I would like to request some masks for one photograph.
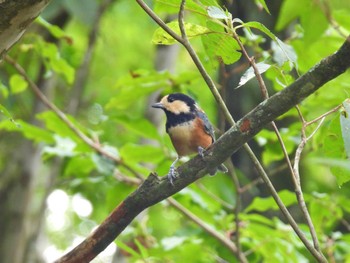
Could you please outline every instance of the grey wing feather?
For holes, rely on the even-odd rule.
[[[198,109],[197,112],[197,116],[202,119],[204,123],[205,130],[212,138],[214,142],[215,140],[215,138],[214,129],[205,113],[200,109]]]

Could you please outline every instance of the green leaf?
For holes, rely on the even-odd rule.
[[[138,238],[135,238],[134,241],[137,247],[141,254],[142,258],[148,258],[149,256],[149,255],[148,251],[146,247],[142,245],[143,244],[136,239]]]
[[[168,72],[160,72],[140,70],[119,79],[114,88],[117,92],[109,101],[106,106],[107,109],[111,109],[119,111],[119,112],[124,111],[136,106],[136,101],[140,104],[140,98],[144,98],[148,95],[155,91],[166,87],[170,85],[172,77]]]
[[[159,140],[160,136],[155,126],[147,120],[143,118],[141,119],[132,119],[128,118],[118,117],[116,121],[121,124],[131,132],[136,134],[144,138],[151,139]]]
[[[34,141],[35,142],[40,143],[44,142],[48,144],[54,143],[54,139],[52,134],[49,132],[36,126],[32,125],[21,120],[17,120],[15,124],[9,120],[7,121],[0,122],[0,130],[3,129],[9,131],[15,131],[20,132],[27,138]]]
[[[279,208],[278,207],[273,198],[273,197],[262,198],[260,197],[255,197],[253,201],[245,210],[245,212],[249,212],[253,210],[263,212],[272,209],[272,210],[276,210]],[[287,190],[283,190],[278,193],[278,194],[285,206],[287,207],[296,203],[297,202],[295,194]]]
[[[325,157],[323,164],[329,166],[332,173],[336,178],[339,186],[350,180],[350,176],[348,164],[350,164],[349,160],[346,160],[346,155],[344,146],[344,142],[342,138],[342,134],[339,120],[335,119],[330,122],[327,132],[327,134],[324,139],[323,144],[323,149]]]
[[[181,1],[177,0],[155,0],[154,3],[154,11],[157,13],[176,14],[178,14],[180,7]],[[196,14],[206,15],[206,11],[203,5],[207,4],[205,2],[204,4],[202,0],[200,4],[194,0],[188,0],[187,2],[186,0],[185,10]],[[216,0],[212,0],[213,3]]]
[[[0,113],[6,116],[8,119],[9,120],[15,125],[19,128],[20,128],[20,126],[13,118],[10,113],[4,106],[0,104]]]
[[[63,76],[69,84],[72,84],[74,80],[75,75],[75,71],[73,67],[63,58],[61,56],[56,45],[55,44],[42,41],[39,41],[38,45],[34,45],[38,53],[45,58],[44,62],[48,70],[53,70]]]
[[[75,177],[84,175],[88,175],[95,167],[90,155],[78,155],[71,158],[70,157],[66,166],[65,165],[64,174],[66,176],[70,176],[70,175]]]
[[[42,16],[38,16],[36,20],[37,23],[42,26],[50,32],[54,37],[59,38],[68,38],[68,37],[65,32],[61,28],[56,25],[54,25],[45,20]]]
[[[139,258],[142,256],[133,249],[118,239],[115,241],[118,247],[119,248],[124,251],[128,253],[137,258]]]
[[[350,160],[350,99],[348,99],[343,102],[343,110],[340,115],[340,120],[342,136],[344,143],[344,147],[347,155],[347,159]]]
[[[312,158],[312,161],[319,165],[326,166],[330,167],[332,174],[336,177],[338,185],[341,186],[345,183],[350,181],[350,164],[349,160],[344,160],[332,158]]]
[[[230,36],[226,34],[222,33],[213,33],[202,36],[202,42],[207,54],[212,61],[217,61],[218,58],[223,61],[226,65],[232,64],[239,60],[242,54],[238,51],[240,48],[237,42]]]
[[[250,80],[255,77],[255,75],[253,67],[250,67],[243,75],[240,80],[238,85],[237,88],[240,87],[246,83]],[[257,63],[256,66],[258,70],[259,73],[261,74],[268,70],[268,69],[272,66],[263,62],[259,62],[261,63]]]
[[[276,40],[277,38],[266,26],[259,22],[253,21],[252,22],[248,22],[243,24],[244,27],[248,29],[253,28],[257,29],[264,33],[268,36],[273,40]]]
[[[282,2],[282,4],[279,16],[275,27],[277,31],[280,31],[287,27],[289,23],[293,21],[294,19],[298,17],[298,15],[302,13],[306,10],[306,6],[308,3],[308,1],[301,1],[296,4],[295,0],[286,0]]]
[[[13,74],[10,78],[9,82],[10,86],[10,89],[13,94],[17,94],[22,92],[28,87],[28,83],[25,81],[23,77],[17,74]]]
[[[157,147],[149,145],[139,145],[128,143],[123,146],[120,150],[120,154],[125,161],[133,163],[145,162],[149,162],[156,163],[164,159],[163,152],[160,147]]]
[[[9,93],[8,87],[3,84],[1,80],[0,82],[0,94],[2,94],[2,96],[6,99],[8,97]]]
[[[262,6],[267,13],[270,14],[270,12],[267,5],[266,4],[265,0],[255,0],[255,4],[259,6]]]
[[[64,138],[69,138],[73,140],[77,143],[81,143],[82,142],[81,138],[79,138],[77,134],[70,129],[67,124],[60,119],[54,112],[50,111],[45,111],[47,112],[42,112],[36,115],[36,118],[44,122],[47,128],[47,129]],[[66,115],[71,122],[77,127],[84,132],[86,131],[76,123],[78,122],[72,116]]]
[[[316,40],[326,31],[328,27],[328,23],[327,18],[324,12],[321,7],[321,4],[320,4],[316,2],[310,1],[310,4],[306,7],[308,8],[305,12],[301,14],[300,21],[302,26],[304,30],[304,38],[306,43],[304,44],[313,44],[315,40]]]
[[[177,41],[171,36],[161,28],[157,28],[153,36],[152,41],[155,44],[167,45],[171,45],[177,43]],[[187,36],[189,39],[206,34],[210,31],[209,30],[208,28],[190,23],[185,23],[185,29]],[[181,34],[179,26],[178,21],[174,21],[169,23],[166,25],[178,35],[182,35]]]

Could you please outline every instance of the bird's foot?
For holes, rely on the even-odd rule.
[[[198,155],[201,156],[204,160],[204,150],[206,149],[202,148],[204,147],[198,146]]]
[[[177,178],[178,173],[175,167],[174,166],[170,166],[169,172],[168,172],[167,176],[169,181],[171,185],[174,185],[173,181]]]

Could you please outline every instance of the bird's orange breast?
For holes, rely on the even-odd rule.
[[[169,128],[168,131],[170,137],[173,145],[176,151],[179,156],[184,156],[199,152],[198,151],[198,147],[206,148],[210,146],[213,142],[213,138],[205,131],[202,119],[196,118],[195,120],[183,123],[179,125]]]

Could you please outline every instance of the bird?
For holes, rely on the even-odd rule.
[[[165,112],[166,118],[166,131],[170,137],[172,143],[178,155],[174,162],[171,165],[167,177],[172,185],[177,176],[177,172],[175,166],[181,157],[197,153],[203,158],[203,153],[215,140],[214,129],[207,116],[203,110],[198,105],[194,99],[189,96],[182,93],[170,93],[172,94],[165,95],[159,102],[152,105],[153,108],[161,109]],[[222,164],[213,171],[210,171],[210,175],[214,175],[218,169],[226,174],[227,168]]]

